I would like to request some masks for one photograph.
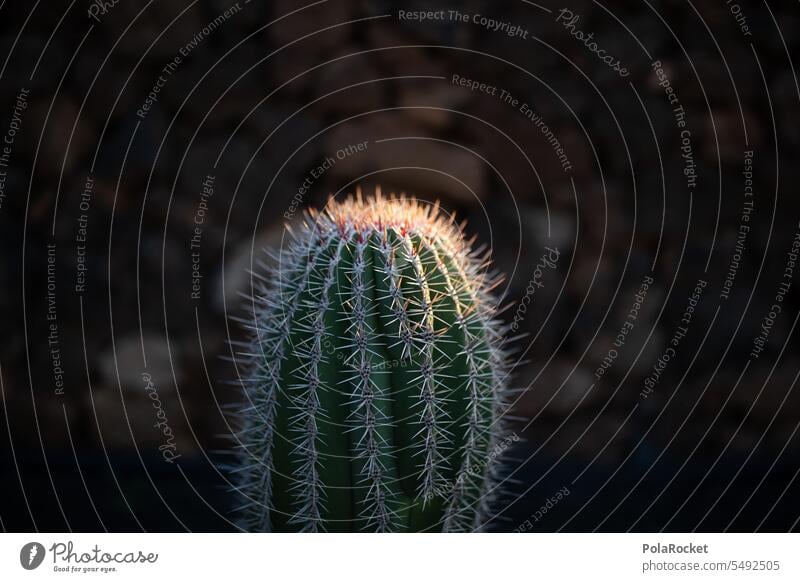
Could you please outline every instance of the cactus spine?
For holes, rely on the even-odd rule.
[[[497,479],[491,452],[503,436],[504,382],[509,367],[501,346],[504,330],[498,322],[490,292],[497,280],[486,273],[486,256],[469,248],[460,229],[433,207],[403,198],[383,199],[379,193],[366,201],[359,195],[341,203],[331,201],[322,213],[310,211],[300,232],[276,257],[278,266],[261,276],[247,323],[253,339],[237,353],[247,366],[243,376],[246,398],[239,441],[237,492],[243,497],[239,525],[247,531],[478,531],[488,517]]]

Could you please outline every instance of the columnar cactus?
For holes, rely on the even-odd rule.
[[[487,274],[485,257],[472,250],[453,220],[444,220],[438,208],[403,198],[383,199],[379,193],[367,201],[359,195],[342,203],[331,201],[322,213],[310,211],[300,232],[276,257],[278,266],[257,277],[262,283],[252,300],[251,340],[238,355],[248,361],[243,380],[247,403],[242,413],[237,489],[243,498],[239,526],[250,531],[479,531],[488,517],[497,479],[493,450],[504,436],[504,383],[508,370],[491,291],[497,280]]]

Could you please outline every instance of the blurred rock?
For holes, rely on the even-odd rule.
[[[144,336],[128,335],[118,340],[100,355],[98,365],[105,383],[111,386],[121,385],[124,393],[144,393],[143,373],[149,374],[160,393],[173,393],[175,383],[180,384],[182,377],[180,351],[179,345],[174,341],[169,345],[164,337],[145,332]],[[144,360],[143,353],[146,357],[146,367]],[[175,375],[173,381],[173,370]]]
[[[383,95],[390,87],[388,82],[380,80],[383,76],[377,68],[372,65],[369,57],[365,55],[358,55],[338,60],[313,72],[315,79],[315,97],[327,96],[312,105],[313,110],[321,115],[340,116],[357,114],[380,108],[384,102]]]
[[[751,149],[761,146],[763,133],[760,121],[751,113],[747,110],[744,111],[744,123],[746,127],[749,146],[745,145],[745,136],[742,117],[737,109],[714,109],[711,116],[706,118],[704,146],[702,152],[708,163],[717,163],[717,144],[719,149],[719,157],[723,163],[742,164],[743,156],[743,150],[747,147]]]
[[[367,41],[370,47],[379,49],[372,54],[381,68],[393,75],[444,76],[449,72],[446,65],[442,60],[423,47],[415,46],[420,44],[419,40],[407,30],[403,30],[384,21],[375,21],[368,28],[366,32]]]
[[[314,5],[304,10],[297,10],[303,7],[293,0],[277,0],[271,3],[273,20],[280,18],[280,22],[268,28],[269,35],[277,48],[294,42],[298,43],[295,50],[307,52],[316,55],[329,55],[347,42],[352,29],[343,23],[355,18],[352,2],[326,2]],[[307,35],[312,35],[307,38],[300,38]]]
[[[468,94],[458,87],[442,84],[436,81],[427,81],[423,84],[417,84],[412,86],[404,85],[404,89],[400,91],[399,106],[411,108],[405,111],[408,118],[430,130],[442,130],[455,121],[456,115],[444,109],[459,110],[462,104],[468,100]]]
[[[224,269],[219,271],[216,276],[213,293],[215,309],[229,315],[240,312],[240,308],[260,285],[260,280],[251,275],[251,270],[260,275],[264,276],[264,266],[271,267],[277,263],[270,254],[288,245],[291,238],[284,227],[284,223],[278,223],[267,229],[260,231],[253,240],[246,238],[234,249],[228,252]],[[289,223],[299,226],[303,219],[302,215],[299,211]]]
[[[29,130],[35,127],[40,128],[45,123],[38,156],[38,170],[57,176],[62,173],[62,163],[64,173],[70,173],[96,143],[96,134],[86,115],[79,115],[79,104],[69,97],[59,99],[51,106],[49,99],[35,103],[25,115],[24,122],[26,130],[19,140],[24,140],[33,150],[39,138],[39,134]]]

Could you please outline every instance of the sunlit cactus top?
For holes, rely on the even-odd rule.
[[[237,491],[244,500],[239,512],[241,528],[252,531],[469,531],[481,529],[490,517],[497,488],[496,448],[503,437],[504,389],[508,368],[502,347],[504,328],[495,320],[496,300],[489,294],[499,279],[487,273],[487,252],[471,249],[455,220],[445,218],[439,207],[404,198],[382,198],[379,192],[366,200],[359,194],[342,202],[331,200],[322,212],[309,211],[302,227],[275,257],[276,266],[254,276],[258,283],[246,323],[253,337],[239,352],[246,397],[239,442]]]

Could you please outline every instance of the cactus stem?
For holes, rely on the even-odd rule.
[[[484,528],[493,509],[499,477],[490,454],[505,432],[507,355],[503,348],[503,328],[495,318],[498,311],[489,293],[500,280],[485,273],[487,256],[482,249],[471,251],[453,217],[446,221],[438,208],[407,199],[364,198],[360,193],[342,203],[331,200],[323,212],[310,210],[302,227],[292,232],[288,247],[275,254],[278,267],[269,268],[262,264],[253,276],[252,316],[238,321],[250,334],[251,342],[230,342],[233,360],[247,363],[240,385],[247,402],[236,412],[240,425],[232,451],[238,462],[231,470],[242,498],[240,526],[246,530],[355,531],[433,530],[464,531]]]

